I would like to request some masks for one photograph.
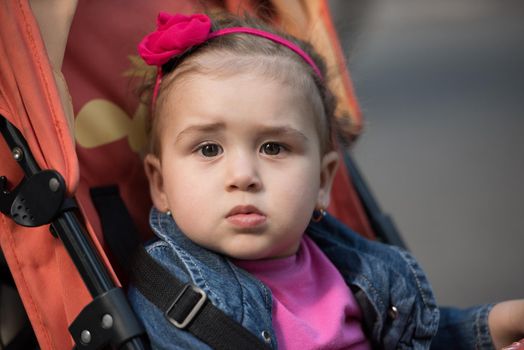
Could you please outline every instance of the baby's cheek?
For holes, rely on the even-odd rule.
[[[287,192],[285,198],[282,199],[283,203],[281,207],[281,213],[284,217],[283,220],[288,223],[286,229],[293,232],[303,232],[309,223],[311,216],[316,205],[316,199],[315,194],[311,191],[306,190],[299,192]]]

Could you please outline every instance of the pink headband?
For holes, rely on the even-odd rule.
[[[195,14],[188,16],[180,14],[171,15],[164,12],[160,12],[157,19],[157,30],[149,34],[139,43],[138,48],[139,54],[147,64],[158,66],[157,75],[152,100],[152,104],[154,107],[157,97],[159,88],[162,78],[162,65],[166,63],[174,57],[182,54],[190,48],[201,44],[210,39],[225,35],[237,33],[243,33],[262,37],[277,43],[286,47],[293,51],[303,59],[313,70],[318,77],[322,80],[322,74],[319,68],[308,54],[297,45],[275,34],[254,28],[242,27],[236,27],[226,28],[211,32],[211,20],[207,15],[201,14]]]

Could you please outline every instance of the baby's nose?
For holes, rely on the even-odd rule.
[[[238,190],[245,191],[256,191],[260,190],[262,184],[259,176],[257,160],[252,156],[245,154],[238,154],[229,158],[228,165],[228,171],[226,185],[228,191]]]

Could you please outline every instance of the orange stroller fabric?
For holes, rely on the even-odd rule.
[[[39,34],[38,28],[27,1],[13,1],[8,0],[0,2],[0,103],[0,113],[6,117],[22,131],[37,161],[42,168],[52,168],[61,173],[69,187],[70,191],[74,190],[79,176],[74,145],[61,104],[45,48]],[[0,243],[22,299],[42,348],[47,349],[63,349],[72,347],[70,340],[64,336],[67,325],[65,303],[77,299],[81,301],[71,308],[72,313],[78,312],[83,305],[82,300],[87,300],[87,295],[75,269],[61,243],[50,235],[47,226],[29,229],[15,225],[12,221],[1,214],[0,219]],[[11,153],[4,142],[0,140],[0,149],[2,160],[0,164],[0,173],[8,178],[12,184],[17,184],[23,176],[16,162],[9,158]]]
[[[133,86],[126,74],[135,53],[136,44],[143,35],[152,29],[158,10],[187,13],[205,10],[201,1],[159,1],[127,0],[125,4],[108,1],[79,1],[69,38],[63,69],[70,91],[76,118],[75,137],[70,133],[52,71],[38,27],[27,0],[2,0],[0,7],[0,112],[22,131],[39,165],[44,169],[55,169],[64,177],[70,193],[74,193],[79,200],[89,231],[110,271],[108,260],[102,248],[103,244],[98,218],[89,198],[89,187],[118,184],[123,199],[141,231],[147,235],[146,217],[150,204],[140,158],[140,148],[144,144],[142,108],[133,92]],[[72,262],[60,241],[50,236],[48,227],[26,228],[15,225],[9,218],[0,215],[0,244],[42,349],[70,349],[73,344],[67,329],[78,313],[91,299]],[[340,48],[330,19],[326,1],[316,0],[232,1],[207,1],[209,8],[220,7],[236,13],[246,10],[267,17],[290,32],[312,42],[327,57],[337,94],[342,102],[337,112],[349,121],[346,136],[351,139],[360,132],[361,118]],[[341,167],[337,175],[331,212],[358,231],[371,237],[372,233],[345,169]],[[0,140],[0,175],[6,175],[15,186],[23,176],[17,164],[10,157],[11,151]]]

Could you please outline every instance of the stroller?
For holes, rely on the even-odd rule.
[[[68,121],[62,81],[54,70],[45,48],[54,33],[43,29],[42,19],[34,15],[42,10],[25,0],[4,0],[0,6],[0,131],[5,141],[0,141],[0,187],[0,246],[5,260],[0,258],[1,290],[16,290],[23,304],[23,311],[9,311],[7,322],[2,312],[10,302],[0,297],[0,349],[17,349],[36,348],[33,332],[41,349],[100,348],[110,347],[129,349],[147,348],[147,341],[122,292],[127,279],[118,266],[119,256],[131,253],[112,244],[104,234],[109,218],[121,215],[129,218],[131,227],[136,227],[140,241],[150,236],[146,221],[150,203],[140,158],[140,150],[144,143],[143,105],[135,97],[125,72],[136,59],[134,55],[137,41],[151,29],[152,19],[159,10],[188,13],[217,8],[235,13],[247,12],[281,26],[291,33],[311,41],[325,57],[333,75],[333,88],[341,102],[337,113],[347,126],[342,139],[353,141],[361,130],[361,116],[331,20],[326,0],[268,0],[178,1],[174,4],[166,0],[149,3],[138,0],[127,1],[125,8],[113,2],[79,1],[71,28],[62,68],[72,97],[75,122]],[[344,147],[340,151],[347,167],[340,167],[336,175],[330,212],[346,224],[367,237],[399,245],[403,244],[390,219],[381,212]],[[125,206],[115,207],[108,203],[108,194],[119,199]],[[101,315],[113,315],[110,328],[107,318],[101,322],[97,317]],[[30,323],[24,328],[24,309]]]

